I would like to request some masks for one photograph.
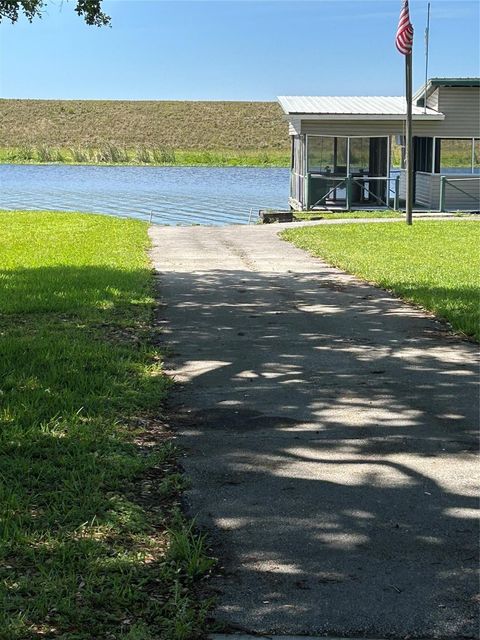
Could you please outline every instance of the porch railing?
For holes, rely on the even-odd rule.
[[[308,174],[306,186],[307,188],[306,200],[307,208],[313,208],[319,206],[323,202],[326,206],[326,200],[339,189],[345,188],[348,178],[346,177],[333,176],[317,174]],[[326,185],[322,188],[325,192],[318,198],[312,202],[313,198],[311,196],[313,191],[312,186],[312,180],[322,181]]]
[[[476,204],[476,208],[480,210],[480,176],[453,178],[445,176],[441,176],[440,181],[440,189],[439,208],[440,212],[444,212],[446,209],[446,191],[448,186],[456,190],[466,196],[468,202],[472,201]],[[472,182],[477,193],[472,193],[453,183],[467,183],[471,184]]]
[[[373,199],[376,203],[390,209],[397,210],[399,206],[399,175],[392,177],[350,177],[351,186],[355,185],[361,188],[364,198],[366,194],[368,200]],[[385,198],[383,198],[378,194],[379,189],[373,189],[373,185],[381,185],[385,182],[384,189],[379,190]],[[350,197],[350,206],[353,201]],[[393,201],[393,206],[389,203]]]
[[[399,195],[400,191],[399,186],[400,176],[386,177],[337,176],[318,174],[308,174],[307,185],[306,203],[308,208],[314,208],[322,205],[327,206],[327,200],[339,189],[345,189],[345,209],[350,210],[355,203],[360,204],[364,199],[370,202],[374,200],[376,204],[392,209],[397,210],[399,206]],[[311,184],[311,180],[320,180],[326,183],[324,188],[325,192],[318,198],[314,200],[310,196],[313,191]],[[360,191],[360,198],[355,200],[354,196],[355,189]],[[381,188],[382,183],[385,183],[384,188]],[[393,202],[393,206],[389,203]]]

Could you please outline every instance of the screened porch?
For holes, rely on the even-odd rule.
[[[391,143],[390,136],[332,136],[307,134],[294,136],[292,148],[291,203],[294,208],[311,209],[338,209],[387,207],[394,200],[396,176],[391,175],[390,159]]]

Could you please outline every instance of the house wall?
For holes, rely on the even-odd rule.
[[[435,123],[435,135],[449,137],[480,137],[480,87],[440,87],[438,90],[438,110],[446,115],[444,122]]]

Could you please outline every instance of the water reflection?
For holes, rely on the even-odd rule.
[[[116,167],[45,165],[41,166],[25,165],[0,165],[0,209],[13,209],[79,210],[146,219],[153,213],[155,222],[162,224],[205,224],[216,225],[248,222],[250,211],[254,220],[260,208],[286,208],[288,199],[289,169],[182,167]]]

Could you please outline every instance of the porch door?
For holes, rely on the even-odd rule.
[[[350,145],[349,164],[349,174],[353,180],[352,187],[352,204],[359,206],[371,204],[384,207],[387,195],[387,182],[389,162],[388,153],[388,137],[353,137],[348,140]]]
[[[369,174],[372,177],[388,177],[388,137],[382,137],[380,138],[370,138],[370,151]],[[379,204],[387,202],[388,185],[386,180],[372,180],[370,183],[370,200]]]
[[[308,208],[313,208],[345,205],[346,195],[345,180],[347,176],[347,138],[338,136],[308,135],[307,148],[308,161],[307,165],[308,177]]]

